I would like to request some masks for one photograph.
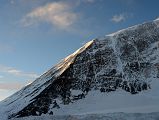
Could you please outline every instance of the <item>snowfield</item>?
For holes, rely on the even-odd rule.
[[[151,113],[147,114],[143,113],[111,113],[109,114],[97,114],[81,115],[74,115],[58,116],[45,115],[38,117],[31,117],[12,119],[13,120],[159,120],[159,113]]]
[[[57,109],[53,111],[55,115],[51,116],[48,114],[43,115],[39,117],[35,117],[31,116],[31,117],[12,119],[13,120],[64,120],[124,120],[159,120],[159,81],[158,79],[154,79],[153,81],[152,79],[152,89],[148,90],[149,91],[144,91],[138,94],[133,95],[127,92],[124,92],[119,89],[119,90],[113,93],[107,93],[109,94],[102,93],[98,91],[93,91],[89,93],[87,97],[69,105],[62,105],[61,103],[61,109]],[[0,112],[0,120],[5,120],[7,119],[4,112],[5,110],[5,106]],[[77,91],[75,92],[79,92],[81,91]]]

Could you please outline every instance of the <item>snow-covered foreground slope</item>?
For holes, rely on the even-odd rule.
[[[145,113],[112,113],[108,114],[96,114],[80,115],[66,115],[58,116],[46,115],[38,117],[27,117],[23,118],[11,119],[14,120],[159,120],[159,113],[147,113],[149,114]]]
[[[51,116],[48,114],[44,114],[40,117],[32,117],[34,116],[16,119],[11,119],[14,120],[49,120],[53,119],[62,120],[99,120],[97,119],[102,120],[108,119],[109,120],[116,120],[114,119],[121,120],[119,119],[124,120],[122,119],[129,120],[151,120],[150,118],[152,118],[152,120],[157,120],[159,119],[159,81],[155,78],[152,83],[152,89],[148,90],[149,91],[144,91],[138,94],[132,95],[130,93],[124,92],[119,89],[118,91],[111,93],[107,94],[96,91],[93,91],[89,93],[87,97],[81,100],[76,102],[69,105],[63,105],[62,104],[61,109],[54,110],[54,112],[55,116]],[[5,116],[2,115],[6,113],[2,113],[1,116],[0,120],[4,120]],[[130,113],[139,113],[137,114],[128,114]],[[156,112],[157,113],[152,113],[152,112]],[[108,114],[108,113],[112,113],[113,114]],[[138,114],[141,113],[143,114]]]
[[[109,93],[108,94],[102,93],[99,91],[92,91],[88,93],[87,97],[76,102],[68,105],[61,105],[61,109],[54,110],[54,114],[57,115],[72,115],[87,114],[106,113],[120,112],[131,113],[142,113],[159,112],[159,80],[157,79],[153,79],[152,84],[152,89],[148,90],[149,91],[144,91],[138,94],[134,95],[131,94],[127,92],[123,92],[123,91],[119,89],[118,91]]]
[[[149,91],[144,91],[138,94],[132,95],[130,93],[121,91],[120,88],[118,91],[106,94],[97,91],[93,91],[89,93],[87,97],[69,105],[63,105],[62,104],[61,109],[55,109],[54,112],[55,116],[51,116],[48,114],[44,114],[40,117],[32,117],[34,116],[24,118],[14,119],[12,120],[53,120],[51,119],[60,120],[106,120],[104,119],[113,120],[124,120],[122,119],[129,120],[158,120],[159,118],[159,80],[158,79],[154,79],[152,83],[152,89],[148,90]],[[2,107],[0,113],[1,113],[0,120],[6,120],[5,117],[6,117],[4,111],[5,111],[5,107],[1,106]],[[135,114],[128,114],[130,113],[139,113]],[[158,112],[158,113],[151,113],[153,112]],[[124,112],[122,113],[117,113],[119,112]],[[112,113],[113,114],[108,114],[108,113]],[[142,113],[144,114],[139,114],[140,113]]]
[[[85,116],[87,120],[87,114],[102,114],[118,112],[131,113],[144,113],[159,112],[159,41],[159,20],[154,20],[154,21],[134,26],[106,36],[102,38],[95,39],[89,42],[72,54],[64,59],[58,64],[49,70],[29,85],[26,86],[15,94],[0,102],[0,120],[14,119],[18,117],[29,117],[25,119],[32,118],[29,116],[43,116],[38,119],[45,119],[44,115],[50,117],[54,116],[75,115]],[[130,116],[135,114],[123,114],[123,116]],[[121,114],[113,114],[117,116]],[[100,118],[100,115],[96,116]]]

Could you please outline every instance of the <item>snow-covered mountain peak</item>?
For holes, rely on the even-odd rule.
[[[17,117],[32,116],[39,116],[43,114],[51,114],[59,115],[70,114],[74,114],[93,113],[99,111],[112,111],[109,109],[116,109],[124,111],[124,107],[129,106],[129,107],[142,105],[143,106],[150,103],[150,106],[156,104],[159,98],[153,96],[154,100],[151,100],[152,95],[155,95],[159,92],[157,86],[159,78],[159,33],[158,20],[149,22],[138,25],[124,29],[112,34],[106,36],[102,38],[98,38],[91,41],[87,43],[82,47],[64,59],[59,63],[46,72],[32,83],[22,89],[13,95],[1,102],[0,105],[1,106],[0,113],[6,113],[2,118],[7,117],[12,118]]]
[[[159,21],[159,17],[158,17],[153,21]]]

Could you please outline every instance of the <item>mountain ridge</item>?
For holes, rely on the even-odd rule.
[[[104,93],[115,92],[120,89],[125,91],[131,94],[137,94],[143,91],[151,90],[151,82],[159,79],[159,69],[158,65],[159,57],[158,53],[159,51],[159,33],[158,20],[142,24],[131,27],[106,36],[102,39],[98,38],[91,41],[87,43],[82,47],[75,52],[64,59],[61,62],[38,78],[32,83],[10,97],[1,102],[2,106],[4,106],[4,111],[8,112],[9,118],[16,117],[23,117],[33,115],[38,116],[42,114],[52,114],[57,111],[61,109],[61,106],[69,106],[70,104],[74,104],[78,101],[86,99],[92,91],[101,91],[97,94]]]

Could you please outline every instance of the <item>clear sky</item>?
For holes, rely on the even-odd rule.
[[[19,89],[33,80],[38,76],[47,70],[60,61],[60,60],[73,52],[89,40],[106,35],[121,29],[137,24],[147,21],[153,20],[159,16],[159,0],[1,0],[0,3],[0,100],[1,100],[10,95]]]

